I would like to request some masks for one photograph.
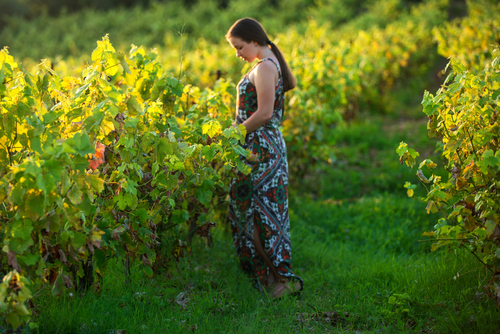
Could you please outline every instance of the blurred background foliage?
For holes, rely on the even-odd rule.
[[[242,17],[253,17],[262,22],[268,31],[282,31],[293,26],[301,32],[305,31],[308,21],[312,19],[321,24],[326,23],[333,29],[347,23],[356,30],[378,26],[382,27],[421,0],[386,1],[382,3],[375,0],[362,1],[358,0],[257,0],[250,2],[243,0],[171,0],[167,1],[129,0],[122,1],[114,0],[80,0],[74,1],[52,0],[48,1],[34,0],[0,0],[0,46],[9,46],[11,54],[19,58],[29,57],[36,59],[59,56],[65,57],[85,54],[94,47],[96,41],[108,33],[115,45],[127,49],[133,43],[151,47],[165,45],[170,39],[179,40],[181,31],[186,38],[183,44],[189,48],[195,47],[199,38],[203,38],[211,43],[219,43],[232,23]],[[457,5],[452,8],[465,8],[465,6]]]

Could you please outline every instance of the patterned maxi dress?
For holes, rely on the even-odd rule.
[[[269,275],[266,261],[256,250],[254,246],[254,222],[257,227],[260,239],[267,254],[281,276],[300,281],[302,287],[302,279],[293,274],[291,260],[290,228],[288,206],[288,167],[285,142],[279,127],[281,123],[284,111],[284,90],[283,81],[279,65],[270,58],[266,58],[259,61],[238,84],[237,124],[241,124],[257,110],[257,96],[256,89],[249,79],[249,73],[263,61],[270,60],[278,67],[279,79],[275,89],[275,98],[272,119],[256,130],[247,134],[244,146],[258,156],[257,162],[247,160],[241,157],[244,162],[251,167],[251,173],[247,175],[238,172],[237,177],[232,180],[229,203],[229,212],[233,238],[242,269],[255,280],[255,286],[262,292],[260,281]]]

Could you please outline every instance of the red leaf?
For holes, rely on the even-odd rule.
[[[94,170],[99,167],[99,166],[105,162],[105,159],[104,154],[106,146],[101,143],[98,141],[96,145],[95,152],[91,159],[88,160],[90,168]]]

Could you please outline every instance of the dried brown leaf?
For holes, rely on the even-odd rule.
[[[69,275],[63,275],[62,278],[63,278],[63,282],[64,286],[70,289],[74,288],[73,287],[73,284],[71,279]]]
[[[94,249],[93,244],[89,241],[88,243],[87,241],[87,246],[89,250],[93,255],[94,253]]]
[[[151,266],[151,262],[147,256],[147,254],[143,254],[142,261],[145,266]]]
[[[68,264],[67,258],[66,255],[62,249],[58,249],[59,257],[60,261],[64,263],[64,264]]]
[[[206,222],[205,224],[201,226],[196,230],[196,234],[200,235],[200,237],[205,238],[211,237],[210,236],[210,229],[216,226],[216,223],[212,222]]]
[[[185,308],[187,307],[189,303],[189,299],[187,296],[187,292],[181,292],[175,299],[175,303],[179,305],[181,308]]]
[[[20,273],[21,272],[21,268],[18,263],[16,254],[12,251],[8,251],[10,252],[7,252],[8,261],[8,265],[9,265],[15,270]]]

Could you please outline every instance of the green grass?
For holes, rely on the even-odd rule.
[[[477,271],[452,279],[459,273],[464,274],[478,265],[465,251],[429,253],[427,244],[416,242],[422,230],[432,228],[422,204],[404,198],[382,195],[342,204],[301,199],[292,204],[292,227],[293,259],[296,272],[305,280],[305,289],[301,296],[272,301],[252,288],[248,280],[240,271],[227,227],[216,229],[214,248],[208,248],[198,238],[194,243],[192,256],[182,259],[178,267],[151,280],[134,273],[131,285],[125,285],[122,267],[115,262],[105,277],[100,296],[92,292],[82,296],[69,296],[68,292],[58,298],[43,293],[37,302],[43,315],[36,320],[42,333],[112,333],[125,329],[130,333],[183,333],[196,326],[199,333],[257,333],[320,332],[414,333],[428,330],[445,333],[491,332],[499,324],[492,321],[496,313],[491,301],[479,298],[485,274]],[[327,312],[337,312],[339,318],[333,327],[326,317]],[[176,299],[182,292],[188,298],[185,309],[180,304],[184,299]]]
[[[392,130],[380,136],[385,120],[381,118],[350,124],[336,134],[342,163],[323,166],[316,180],[310,177],[319,190],[308,192],[309,187],[291,190],[290,213],[292,227],[293,263],[296,273],[304,279],[305,289],[300,297],[290,297],[274,301],[256,291],[239,268],[228,225],[219,225],[214,232],[214,247],[208,248],[203,240],[194,239],[192,254],[153,279],[144,277],[139,269],[133,271],[131,284],[126,285],[122,265],[116,261],[110,265],[99,294],[92,291],[84,295],[69,295],[69,290],[59,297],[53,297],[49,291],[42,291],[35,300],[40,316],[35,318],[41,333],[136,333],[185,333],[193,330],[200,333],[496,333],[500,325],[493,301],[485,297],[482,288],[490,278],[466,250],[429,252],[430,242],[420,242],[422,232],[431,230],[439,217],[425,214],[425,203],[407,197],[402,184],[413,177],[397,160],[395,148],[402,139],[431,152],[434,143],[425,137],[425,123],[412,119],[389,125]],[[375,185],[382,172],[387,173],[387,182]],[[366,163],[370,159],[379,163]]]
[[[434,172],[438,175],[447,176],[440,154],[435,152],[437,141],[428,137],[426,133],[426,120],[419,117],[405,117],[398,119],[392,119],[392,115],[378,116],[362,114],[359,121],[341,125],[333,131],[326,141],[332,143],[331,151],[335,157],[330,164],[318,165],[306,178],[307,182],[298,182],[306,192],[320,199],[353,199],[375,193],[383,193],[404,194],[406,190],[402,187],[406,181],[417,182],[416,178],[408,167],[399,163],[396,149],[401,141],[408,143],[408,145],[421,153],[420,159],[430,158],[441,166]],[[416,195],[423,195],[424,187],[420,185]]]

